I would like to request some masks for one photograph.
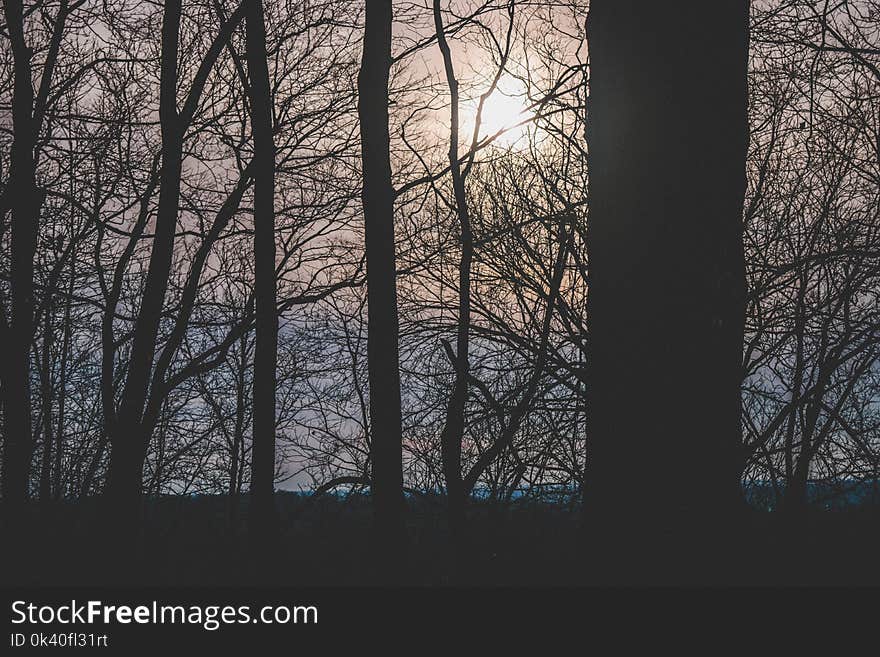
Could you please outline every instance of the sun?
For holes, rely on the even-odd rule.
[[[499,88],[494,91],[484,102],[481,117],[479,133],[480,140],[487,138],[494,137],[494,144],[506,147],[523,147],[527,142],[529,121],[533,118],[533,114],[528,108],[524,96],[508,93]],[[465,122],[471,135],[479,104],[479,98],[472,101],[467,109],[467,116]]]

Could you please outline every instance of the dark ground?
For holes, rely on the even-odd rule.
[[[447,531],[442,497],[409,500],[408,543],[401,565],[403,583],[419,585],[583,585],[587,584],[668,585],[880,585],[880,508],[865,506],[843,511],[815,511],[793,521],[778,513],[748,512],[735,518],[682,521],[656,515],[630,522],[583,519],[580,509],[520,500],[505,508],[485,502],[474,503],[469,510],[470,534],[456,562]],[[165,497],[144,502],[144,531],[136,546],[116,546],[112,527],[107,527],[96,501],[42,505],[33,503],[15,527],[4,516],[1,582],[6,586],[136,584],[147,585],[350,585],[382,583],[372,567],[369,500],[360,496],[309,498],[292,494],[277,494],[282,535],[269,546],[252,546],[246,531],[246,503],[239,504],[234,525],[230,521],[229,501],[224,497]]]

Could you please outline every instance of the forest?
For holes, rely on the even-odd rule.
[[[3,580],[27,583],[100,581],[104,578],[160,581],[510,583],[660,581],[880,581],[880,0],[732,0],[728,2],[589,0],[4,0],[0,31],[0,357]]]

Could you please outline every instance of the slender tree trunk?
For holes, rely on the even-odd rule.
[[[89,462],[81,481],[79,493],[79,500],[89,496],[99,467],[108,443],[109,439],[106,431],[102,431],[93,455]]]
[[[246,404],[246,396],[247,344],[247,332],[239,339],[240,351],[236,376],[236,400],[235,421],[230,452],[230,469],[228,487],[228,519],[230,531],[234,533],[237,527],[239,500],[241,489],[242,472],[244,468],[243,453]]]
[[[253,442],[251,488],[251,527],[258,536],[268,536],[277,523],[274,501],[275,448],[275,406],[278,324],[276,304],[274,199],[275,179],[275,151],[273,137],[273,115],[266,47],[266,36],[262,0],[249,0],[246,18],[246,54],[250,85],[251,120],[254,143],[254,241],[256,324],[253,395]]]
[[[55,438],[53,488],[53,498],[57,500],[61,499],[64,493],[62,485],[63,480],[62,471],[65,443],[67,389],[67,372],[70,355],[71,334],[72,330],[71,323],[72,298],[76,283],[75,257],[71,257],[70,262],[69,280],[63,320],[63,332],[60,363],[59,364],[58,417]]]
[[[747,97],[748,1],[709,3],[696,0],[668,3],[633,0],[595,0],[590,6],[589,31],[591,75],[590,112],[589,320],[591,381],[586,506],[625,518],[650,512],[720,515],[740,504],[741,447],[740,400],[745,301],[742,217],[748,135]]]
[[[244,467],[241,457],[244,440],[246,413],[246,379],[248,359],[247,332],[239,339],[240,355],[237,365],[236,378],[236,400],[235,421],[233,433],[233,443],[231,447],[231,458],[229,487],[228,489],[230,496],[239,494],[241,483],[240,470]]]
[[[164,476],[165,460],[167,443],[168,421],[168,409],[167,402],[162,404],[157,425],[155,432],[155,465],[152,479],[146,487],[148,494],[158,497],[160,493],[162,480]]]
[[[792,516],[796,517],[804,513],[808,507],[808,485],[810,464],[809,451],[809,446],[804,444],[801,447],[792,476],[787,479],[781,506],[783,511]]]
[[[465,423],[465,409],[468,397],[470,316],[471,272],[474,248],[465,184],[465,176],[459,160],[459,84],[455,74],[451,51],[446,38],[442,18],[440,0],[433,0],[433,13],[436,33],[444,64],[445,73],[450,94],[450,131],[448,156],[459,225],[460,258],[459,269],[458,319],[456,329],[455,374],[453,388],[449,398],[444,426],[441,435],[441,449],[443,470],[447,487],[448,509],[450,529],[454,537],[460,538],[464,530],[466,493],[462,474],[461,455]]]
[[[54,439],[53,434],[53,403],[52,358],[53,334],[51,304],[47,304],[44,315],[44,328],[41,349],[41,395],[43,448],[41,456],[41,461],[39,487],[39,502],[48,502],[52,496],[51,484],[52,480],[53,450]]]
[[[791,383],[791,402],[802,399],[805,369],[808,367],[805,358],[806,318],[806,298],[809,276],[809,267],[805,266],[798,276],[799,285],[794,312],[795,353],[793,366],[794,370]],[[780,501],[783,508],[788,509],[794,506],[790,503],[800,496],[794,486],[795,478],[795,437],[800,420],[799,405],[793,405],[789,412],[784,439],[785,479],[786,483],[784,497]]]
[[[394,192],[391,180],[388,89],[391,59],[392,0],[366,0],[366,20],[362,61],[358,79],[358,108],[362,145],[363,183],[362,197],[364,209],[368,299],[368,360],[371,431],[370,456],[372,468],[371,484],[376,534],[381,551],[379,556],[391,562],[402,544],[403,530],[402,420],[399,366],[394,223]]]
[[[29,367],[30,349],[33,332],[34,298],[34,260],[42,195],[36,184],[35,153],[37,126],[33,116],[34,98],[31,61],[32,51],[25,42],[23,8],[21,0],[5,0],[4,5],[6,26],[11,46],[14,69],[12,108],[13,141],[11,151],[11,170],[6,192],[8,204],[12,211],[11,232],[11,317],[7,343],[4,349],[4,450],[2,480],[3,500],[16,506],[28,497],[28,482],[33,448],[31,418]]]

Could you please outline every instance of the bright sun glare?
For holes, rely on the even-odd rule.
[[[486,101],[483,108],[480,130],[480,140],[500,133],[494,143],[506,147],[524,145],[528,130],[527,125],[521,125],[532,117],[532,113],[527,109],[524,98],[516,95],[511,95],[504,93],[500,90],[496,90]],[[473,122],[477,112],[478,100],[474,100],[469,108],[467,121],[470,132],[473,128]]]

